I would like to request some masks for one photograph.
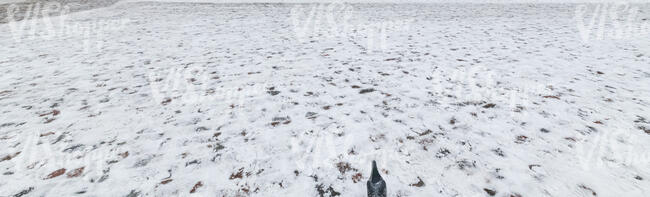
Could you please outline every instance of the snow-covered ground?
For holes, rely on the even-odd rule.
[[[304,4],[236,4],[124,2],[108,7],[56,17],[0,25],[0,196],[330,196],[364,196],[372,159],[377,161],[388,187],[389,196],[648,196],[650,190],[650,39],[644,32],[597,37],[598,32],[586,27],[596,6],[587,5],[583,24],[576,20],[578,5],[570,4],[424,4],[331,4],[323,6]],[[641,8],[636,20],[641,24],[648,19],[647,5],[632,5]]]
[[[38,16],[42,17],[45,15],[52,16],[82,11],[109,6],[119,1],[120,0],[10,0],[6,1],[0,0],[0,24],[12,21],[8,16],[13,15],[13,21],[20,20],[24,18],[30,18],[33,16]]]

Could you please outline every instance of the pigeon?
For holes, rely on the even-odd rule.
[[[373,161],[372,164],[372,172],[370,177],[368,181],[367,182],[367,191],[368,197],[386,197],[387,195],[386,184],[385,182],[380,175],[375,161]]]

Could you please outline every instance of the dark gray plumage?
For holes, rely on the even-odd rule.
[[[386,183],[385,182],[380,175],[375,161],[373,161],[372,164],[372,172],[370,177],[368,181],[367,182],[367,189],[368,197],[386,197],[387,195]]]

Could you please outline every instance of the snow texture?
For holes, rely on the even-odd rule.
[[[54,17],[0,24],[0,196],[364,196],[372,160],[376,160],[391,196],[647,196],[650,191],[650,110],[650,38],[642,33],[593,37],[575,18],[579,4],[427,4],[338,4],[322,6],[317,4],[219,4],[195,3],[122,2],[108,7]],[[648,18],[647,5],[638,5],[640,25]]]

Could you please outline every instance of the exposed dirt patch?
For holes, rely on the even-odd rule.
[[[65,173],[66,171],[65,167],[60,169],[56,170],[50,173],[45,179],[51,179],[59,176]]]
[[[203,183],[200,181],[196,183],[192,188],[189,193],[195,193],[197,190],[198,189],[203,186]]]

